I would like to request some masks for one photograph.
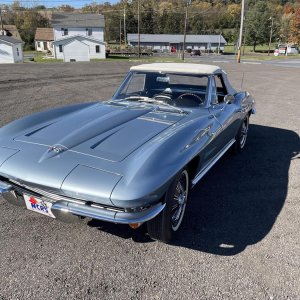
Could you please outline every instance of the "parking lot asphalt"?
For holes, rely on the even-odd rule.
[[[135,231],[124,225],[117,225],[94,221],[71,224],[66,224],[11,205],[0,198],[0,299],[195,299],[300,299],[300,144],[299,140],[300,126],[300,110],[299,91],[300,73],[293,68],[284,68],[266,64],[252,65],[231,62],[218,64],[225,69],[233,85],[237,88],[247,89],[257,100],[257,114],[252,117],[245,151],[237,156],[226,154],[191,192],[185,219],[177,239],[170,245],[151,241],[147,236],[143,227]],[[0,65],[0,125],[33,112],[77,102],[107,99],[111,96],[132,63],[99,62],[95,63],[66,63]]]
[[[299,55],[292,57],[278,59],[272,55],[271,55],[269,60],[263,60],[255,59],[253,56],[253,59],[246,58],[246,59],[242,57],[241,62],[241,64],[252,64],[257,65],[264,64],[271,65],[279,67],[285,67],[300,68],[300,62]],[[236,59],[237,59],[236,55],[224,55],[208,54],[204,54],[200,56],[196,56],[190,57],[192,56],[187,55],[185,59],[188,62],[212,64],[227,63],[235,63]]]

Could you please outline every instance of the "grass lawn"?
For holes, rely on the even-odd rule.
[[[268,44],[263,44],[265,45],[257,45],[256,48],[256,52],[253,52],[253,46],[251,45],[245,45],[245,48],[244,45],[241,49],[242,54],[248,55],[267,54],[268,50]],[[234,54],[236,53],[234,45],[226,45],[224,49],[224,54]],[[270,49],[270,55],[272,54],[273,56],[273,52],[277,45],[277,44],[272,43]]]
[[[35,51],[31,50],[33,51],[25,51],[23,52],[24,56],[24,61],[26,62],[30,61],[28,62],[48,63],[55,62],[63,62],[63,60],[62,59],[48,58],[47,58],[45,53]]]
[[[61,62],[63,62],[63,60],[61,59],[49,58],[48,59],[44,53],[36,53],[34,57],[34,62],[43,63]]]
[[[91,62],[115,62],[113,61],[122,62],[182,62],[182,60],[177,57],[158,57],[154,56],[150,57],[146,56],[141,56],[139,59],[137,56],[133,56],[129,57],[129,56],[114,55],[110,55],[108,58],[104,59],[91,59]],[[63,62],[63,59],[47,58],[45,54],[40,52],[31,51],[27,51],[23,53],[26,55],[32,56],[34,62],[41,63]]]

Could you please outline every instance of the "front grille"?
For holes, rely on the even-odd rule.
[[[122,208],[109,206],[96,203],[79,199],[77,199],[61,195],[52,193],[36,187],[29,186],[24,184],[20,184],[20,183],[14,180],[10,179],[9,182],[13,187],[15,191],[22,195],[27,194],[38,197],[39,198],[48,202],[49,202],[53,203],[57,201],[62,200],[79,204],[85,205],[89,205],[103,209],[104,209],[117,212],[125,212],[125,209]]]

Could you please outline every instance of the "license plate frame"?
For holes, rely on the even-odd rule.
[[[53,214],[51,210],[52,204],[51,202],[45,200],[35,196],[26,194],[23,194],[23,196],[27,209],[43,215],[45,215],[52,218],[56,218],[54,214]]]

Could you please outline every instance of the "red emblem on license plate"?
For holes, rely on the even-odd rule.
[[[31,196],[29,200],[30,203],[35,205],[35,204],[39,203],[38,202],[35,198]]]

